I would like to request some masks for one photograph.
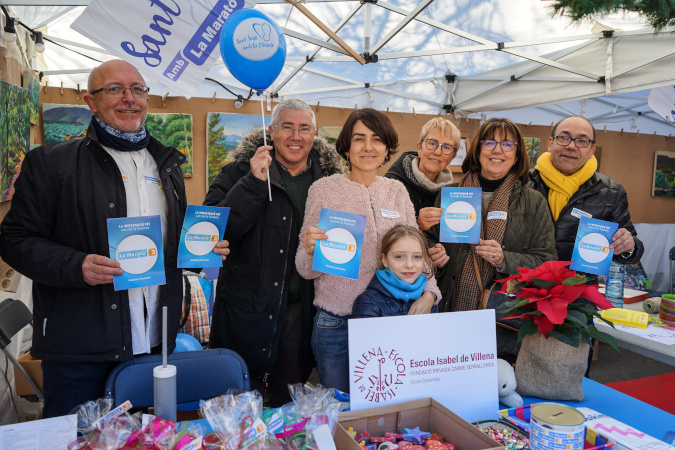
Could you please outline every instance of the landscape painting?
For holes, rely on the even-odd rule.
[[[654,159],[654,170],[652,192],[652,197],[675,197],[675,152],[660,151],[656,151]]]
[[[185,155],[187,159],[186,163],[181,166],[185,177],[192,177],[193,173],[193,153],[192,144],[193,140],[192,123],[192,115],[186,114],[148,114],[144,124],[151,135],[157,139],[165,145],[175,147]]]
[[[523,137],[530,165],[530,167],[535,167],[536,163],[539,156],[540,144],[540,138]]]
[[[0,201],[10,201],[14,192],[14,183],[18,175],[25,155],[30,149],[30,120],[32,113],[32,105],[28,90],[6,82],[0,82],[0,101],[3,106],[0,110],[0,169],[1,173],[0,190],[1,195]]]
[[[256,115],[225,113],[208,113],[207,120],[207,191],[222,168],[224,166],[232,161],[230,153],[241,141],[243,136],[254,129],[263,125],[262,116]],[[270,125],[270,116],[265,116],[265,125]]]

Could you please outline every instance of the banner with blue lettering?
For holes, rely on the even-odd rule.
[[[440,232],[439,241],[451,243],[472,243],[476,244],[480,242],[482,188],[475,188],[443,187],[441,190],[441,206],[443,213],[440,223]]]
[[[576,237],[570,269],[593,274],[607,276],[613,255],[614,250],[609,248],[612,241],[612,237],[618,229],[618,224],[611,222],[581,216]]]
[[[178,252],[178,268],[185,268],[222,267],[222,256],[213,252],[214,247],[223,237],[230,211],[230,207],[219,207],[192,205],[188,205],[182,228]]]
[[[107,226],[110,258],[119,261],[121,268],[125,271],[121,276],[113,276],[114,289],[117,291],[126,289],[166,284],[164,265],[161,225],[160,215],[149,216],[116,218],[107,218]]]
[[[323,208],[322,207],[318,224],[318,228],[324,231],[328,238],[327,240],[316,240],[312,269],[320,272],[352,279],[358,279],[362,246],[366,220],[366,216]]]
[[[72,24],[72,28],[98,44],[116,56],[129,62],[141,71],[188,98],[194,93],[209,72],[214,63],[220,58],[219,44],[221,31],[224,24],[231,14],[240,9],[254,7],[258,0],[118,0],[114,1],[92,0],[87,8]]]

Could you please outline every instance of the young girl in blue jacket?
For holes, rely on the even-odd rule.
[[[428,252],[428,246],[424,235],[416,228],[405,225],[396,225],[385,233],[382,239],[381,252],[381,258],[378,270],[365,291],[357,297],[353,306],[351,318],[382,317],[408,314],[412,305],[422,294],[428,278],[432,277],[435,271],[435,267]],[[436,313],[438,309],[435,304],[431,311]]]

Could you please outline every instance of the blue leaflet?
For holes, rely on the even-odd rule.
[[[443,211],[440,224],[440,242],[457,243],[472,243],[476,244],[480,242],[482,188],[474,188],[443,187],[441,190],[441,207]]]
[[[366,216],[322,208],[317,228],[323,229],[328,236],[328,240],[316,240],[312,269],[320,272],[353,279],[358,279],[362,246],[366,220]]]
[[[581,216],[575,242],[572,258],[573,262],[570,266],[571,269],[593,274],[607,276],[609,272],[609,268],[613,256],[614,250],[608,247],[612,242],[612,237],[618,229],[618,224],[611,222]]]
[[[181,232],[178,254],[178,267],[185,268],[222,267],[222,256],[212,252],[215,246],[223,237],[230,211],[230,207],[220,207],[188,205]]]

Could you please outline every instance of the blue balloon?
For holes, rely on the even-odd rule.
[[[201,351],[202,347],[198,340],[192,336],[187,334],[182,333],[178,333],[176,339],[176,346],[174,352],[175,353],[194,351]]]
[[[220,49],[223,60],[230,73],[243,84],[260,93],[269,87],[278,76],[283,68],[286,57],[286,42],[282,30],[270,16],[263,12],[252,8],[245,8],[237,11],[230,16],[225,23],[220,38]]]

